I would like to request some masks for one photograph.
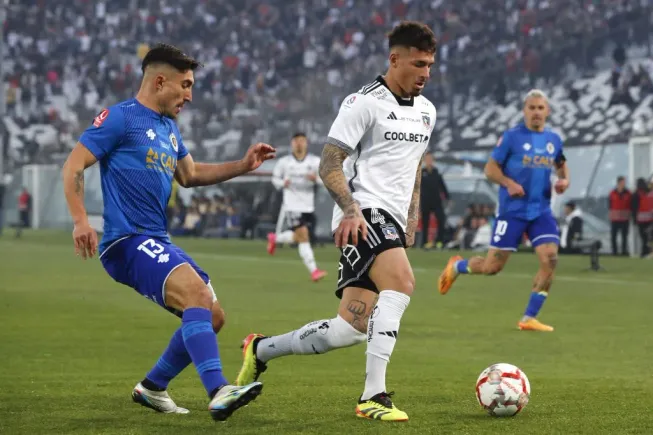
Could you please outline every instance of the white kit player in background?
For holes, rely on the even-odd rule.
[[[415,279],[406,251],[414,242],[418,218],[422,167],[421,163],[436,121],[436,107],[421,94],[428,80],[436,49],[436,39],[429,27],[421,23],[408,21],[398,24],[389,35],[389,68],[385,75],[345,98],[330,130],[320,163],[319,174],[335,203],[332,225],[336,245],[341,252],[336,290],[340,302],[336,317],[312,322],[285,334],[267,337],[260,334],[250,334],[243,342],[243,366],[236,381],[238,385],[258,379],[270,360],[287,355],[316,355],[366,342],[367,350],[365,387],[355,409],[356,416],[385,421],[407,421],[408,415],[395,407],[386,388],[386,369],[399,334],[400,321],[409,304],[415,285]],[[349,368],[334,367],[336,374]]]
[[[278,159],[273,172],[272,182],[277,189],[283,189],[283,198],[282,211],[285,215],[286,225],[289,229],[278,234],[272,233],[268,234],[268,253],[273,255],[278,243],[282,244],[297,243],[300,256],[311,275],[311,279],[316,282],[325,277],[327,273],[317,267],[310,241],[310,233],[315,221],[315,196],[316,184],[320,183],[318,172],[320,160],[317,156],[308,154],[307,139],[305,133],[296,133],[291,140],[291,154]]]

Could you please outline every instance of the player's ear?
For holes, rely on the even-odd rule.
[[[396,50],[392,50],[390,53],[389,58],[389,63],[390,67],[395,68],[398,66],[399,59],[399,55],[397,51]]]
[[[165,76],[162,74],[157,74],[154,81],[155,83],[155,89],[157,92],[162,91],[166,80]]]

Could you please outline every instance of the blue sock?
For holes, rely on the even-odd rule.
[[[186,309],[183,313],[182,318],[182,325],[181,329],[185,346],[195,366],[209,397],[212,397],[219,388],[229,383],[223,375],[216,336],[212,327],[212,312],[208,309],[195,307]]]
[[[463,274],[469,274],[470,272],[467,259],[462,259],[464,260],[460,260],[455,263],[455,267],[458,273]]]
[[[169,382],[188,366],[192,361],[184,343],[182,332],[182,328],[178,328],[174,334],[168,346],[155,365],[146,375],[146,379],[154,383],[159,388],[163,390],[167,389]]]
[[[532,292],[527,306],[524,315],[533,318],[537,316],[540,310],[548,295],[548,293],[544,291],[539,292]]]

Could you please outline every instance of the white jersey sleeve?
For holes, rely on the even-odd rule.
[[[285,172],[287,159],[285,157],[280,159],[279,159],[274,167],[272,177],[272,183],[278,191],[284,187],[285,179]]]
[[[351,155],[354,151],[362,138],[373,123],[374,117],[373,110],[373,106],[367,103],[365,95],[359,94],[351,94],[345,98],[340,108],[339,112],[330,129],[327,142],[337,146],[341,148]]]

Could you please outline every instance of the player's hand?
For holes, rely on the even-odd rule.
[[[525,196],[525,192],[522,186],[515,182],[513,182],[509,184],[508,183],[507,188],[508,192],[511,197],[521,197]]]
[[[317,180],[317,178],[316,174],[311,173],[306,176],[307,179],[312,182],[316,182]]]
[[[96,254],[98,246],[98,240],[96,231],[86,222],[74,226],[73,237],[76,255],[80,256],[84,259],[91,258]]]
[[[358,244],[359,232],[360,230],[363,240],[367,240],[367,224],[357,203],[353,203],[345,212],[345,215],[336,230],[334,238],[337,247],[342,248],[346,247],[349,243],[350,235],[354,246]]]
[[[284,188],[288,188],[289,187],[291,183],[290,179],[286,179],[284,182]]]
[[[555,184],[554,188],[557,194],[562,194],[568,189],[569,185],[569,180],[565,179],[558,179]]]
[[[271,146],[267,144],[263,143],[258,143],[251,146],[248,150],[242,161],[243,161],[246,171],[249,172],[258,169],[262,164],[262,163],[275,157],[276,150]]]

